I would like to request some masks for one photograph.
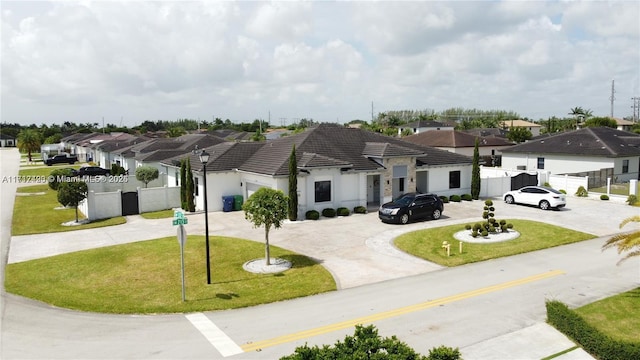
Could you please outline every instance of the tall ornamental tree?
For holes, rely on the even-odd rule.
[[[251,222],[257,227],[264,225],[265,229],[265,251],[266,265],[270,265],[269,233],[272,226],[277,229],[280,228],[282,221],[287,218],[288,198],[282,191],[263,187],[252,194],[243,205],[243,209],[245,213],[245,218]]]
[[[476,137],[475,142],[473,157],[472,173],[471,186],[471,193],[472,199],[476,200],[479,199],[480,190],[481,190],[480,168],[479,164],[480,160],[479,151],[479,139]]]
[[[618,234],[606,241],[602,248],[604,250],[613,247],[617,247],[618,253],[629,252],[617,263],[618,265],[631,257],[640,256],[640,230],[631,232]],[[624,227],[627,223],[634,222],[640,222],[640,215],[630,217],[623,220],[620,225],[620,228]]]
[[[136,179],[144,183],[146,188],[148,187],[148,183],[158,178],[159,177],[159,173],[158,169],[152,166],[146,165],[142,165],[144,166],[137,167],[135,173]]]
[[[58,185],[58,189],[57,198],[59,203],[67,207],[72,205],[75,209],[75,218],[76,224],[78,221],[78,206],[80,202],[86,198],[88,190],[87,184],[82,181],[72,181],[68,182],[60,182]]]
[[[183,210],[187,210],[187,206],[186,185],[186,159],[182,159],[180,165],[181,163],[180,170],[180,185],[181,207]]]
[[[289,220],[293,221],[297,220],[298,207],[297,184],[297,176],[298,172],[297,167],[297,161],[296,157],[295,144],[294,144],[290,155],[289,162],[289,199],[288,214]]]
[[[23,129],[18,135],[17,142],[18,140],[18,147],[21,152],[27,152],[28,156],[28,161],[32,163],[32,153],[40,151],[41,142],[41,138],[39,132],[34,129]]]
[[[191,159],[187,158],[186,163],[186,188],[185,193],[186,197],[187,211],[193,212],[195,211],[194,192],[194,180],[190,160]],[[204,196],[208,196],[205,193]]]

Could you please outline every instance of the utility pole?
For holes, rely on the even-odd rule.
[[[613,120],[614,116],[614,105],[615,95],[614,97],[615,92],[615,88],[614,86],[615,80],[612,80],[611,91],[610,99],[611,105],[611,112],[610,116]]]
[[[633,102],[632,109],[633,107],[633,121],[634,123],[639,121],[640,119],[640,97],[636,97],[638,96],[631,98]]]
[[[374,121],[374,104],[372,100],[371,105],[371,120],[373,124]]]

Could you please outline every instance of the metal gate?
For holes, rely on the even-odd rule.
[[[138,195],[137,191],[135,192],[124,192],[121,194],[122,210],[122,216],[139,214]]]
[[[511,177],[511,190],[516,190],[526,186],[538,185],[538,181],[537,174],[520,173],[518,175]]]

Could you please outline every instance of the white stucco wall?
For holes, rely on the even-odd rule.
[[[544,170],[554,174],[561,174],[600,170],[601,169],[614,167],[614,159],[601,157],[589,157],[565,155],[539,154],[525,154],[503,153],[502,158],[502,168],[507,169],[515,169],[519,166],[526,166],[526,170]],[[538,157],[542,157],[545,159],[544,164],[544,169],[538,169],[537,164]]]
[[[246,199],[246,195],[244,195],[244,189],[241,185],[241,175],[235,172],[221,172],[211,173],[207,172],[207,205],[209,212],[216,211],[222,211],[223,207],[222,196],[243,195],[243,199]],[[204,210],[204,178],[200,175],[196,175],[194,172],[194,182],[197,181],[198,193],[194,200],[195,202],[196,210]]]
[[[180,201],[180,187],[157,187],[153,188],[139,189],[138,193],[139,213],[163,210],[175,208],[179,208],[181,206]]]
[[[472,168],[470,164],[463,166],[430,167],[428,170],[428,192],[436,194],[440,196],[448,196],[456,194],[459,195],[470,193],[471,177]],[[452,171],[460,171],[460,188],[449,188],[449,173]]]

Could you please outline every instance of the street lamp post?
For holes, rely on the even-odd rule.
[[[210,256],[209,236],[208,221],[208,214],[207,191],[207,184],[206,165],[209,159],[210,154],[203,150],[199,153],[199,159],[203,166],[204,190],[204,201],[205,223],[205,230],[206,252],[206,260],[207,280],[207,284],[211,284]]]

